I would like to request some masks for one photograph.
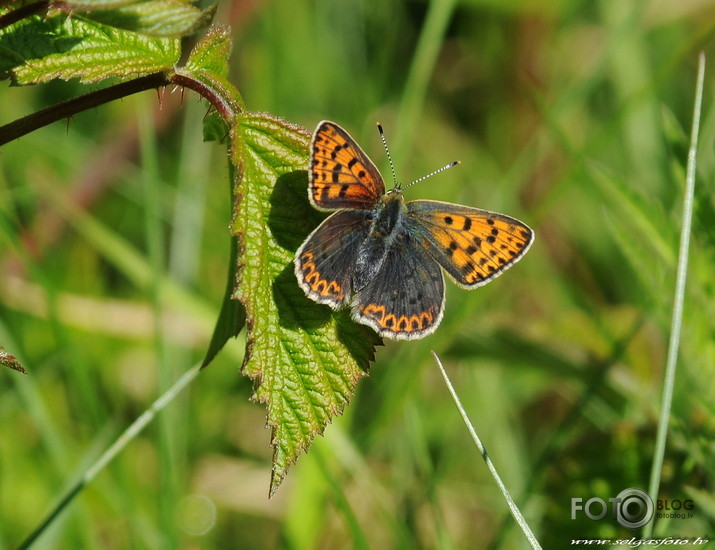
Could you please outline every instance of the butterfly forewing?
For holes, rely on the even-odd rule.
[[[443,202],[418,200],[407,203],[410,222],[418,239],[426,246],[432,256],[458,284],[468,288],[473,288],[487,283],[519,260],[528,249],[533,239],[533,231],[519,220],[504,215],[483,210]]]
[[[309,197],[315,207],[322,210],[349,209],[371,209],[385,192],[384,182],[376,167],[347,132],[335,123],[324,121],[317,126],[311,145],[311,157],[309,169]]]

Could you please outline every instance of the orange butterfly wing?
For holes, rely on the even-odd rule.
[[[317,126],[311,145],[311,154],[309,170],[309,198],[314,207],[320,210],[353,209],[371,210],[385,191],[384,181],[374,164],[345,130],[333,122],[323,121]]]
[[[506,215],[454,204],[435,201],[420,200],[407,202],[408,216],[416,238],[422,245],[426,247],[432,256],[453,279],[459,285],[466,288],[475,288],[489,282],[514,264],[523,256],[530,246],[534,237],[533,231],[522,222]]]

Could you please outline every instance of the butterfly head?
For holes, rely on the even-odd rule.
[[[387,190],[380,200],[380,202],[383,208],[391,204],[400,204],[404,205],[404,198],[402,192],[401,186],[397,183],[394,188]]]

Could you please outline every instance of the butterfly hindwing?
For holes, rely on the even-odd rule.
[[[502,273],[520,259],[528,249],[533,239],[533,231],[520,221],[505,215],[460,205],[435,201],[418,200],[407,203],[409,224],[416,238],[423,242],[432,256],[459,285],[468,288],[475,288],[485,284]]]
[[[294,261],[295,274],[300,286],[308,297],[315,302],[326,304],[335,309],[342,305],[352,294],[351,284],[355,261],[355,252],[368,235],[371,221],[369,212],[360,210],[342,210],[331,215],[318,226],[306,239],[297,252]]]
[[[390,248],[379,272],[364,288],[357,289],[353,302],[353,318],[360,323],[370,326],[383,337],[394,339],[410,340],[420,338],[432,333],[441,321],[444,305],[444,280],[440,267],[421,245],[412,239],[410,235],[404,234],[398,238],[398,243]]]
[[[371,209],[385,192],[384,181],[374,164],[345,130],[333,122],[323,121],[316,128],[311,145],[311,160],[309,168],[309,197],[313,205],[320,210],[351,209]]]

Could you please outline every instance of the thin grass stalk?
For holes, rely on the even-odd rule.
[[[534,550],[540,550],[542,548],[502,480],[497,471],[467,414],[437,354],[433,351],[432,353],[435,359],[443,377],[447,387],[462,417],[475,444],[483,458],[491,474],[502,493],[512,515],[521,529],[526,539]]]
[[[434,69],[447,32],[448,27],[457,4],[456,0],[436,0],[427,4],[428,10],[424,24],[422,28],[404,88],[404,92],[398,114],[398,131],[393,149],[394,155],[397,161],[404,160],[404,152],[410,144],[407,140],[412,140],[418,133],[418,123],[422,119],[421,114]]]
[[[657,500],[661,476],[676,374],[678,351],[681,333],[683,306],[687,273],[690,235],[691,231],[697,150],[702,101],[705,66],[705,54],[701,51],[699,58],[690,146],[688,154],[686,181],[675,290],[671,329],[664,380],[664,387],[661,404],[653,463],[650,477],[649,494],[653,501]],[[650,538],[654,522],[650,521],[644,528],[643,534],[644,538]]]
[[[158,387],[160,392],[171,386],[171,381],[175,376],[173,372],[174,364],[168,357],[168,349],[162,324],[164,310],[161,293],[161,281],[165,269],[163,256],[167,245],[162,227],[161,210],[161,196],[158,148],[154,123],[153,104],[146,100],[141,103],[138,121],[143,182],[142,181],[145,243],[150,270],[149,301],[153,315],[153,353],[158,366]],[[158,422],[158,457],[160,466],[159,485],[159,515],[161,526],[166,538],[165,544],[166,548],[175,548],[179,544],[174,528],[176,511],[174,507],[178,499],[176,460],[174,453],[178,422],[177,415],[172,410],[161,417]]]
[[[96,476],[100,472],[153,420],[160,411],[164,408],[186,387],[196,378],[200,371],[200,364],[197,364],[187,371],[121,434],[109,448],[89,467],[78,481],[71,487],[67,493],[55,506],[41,523],[27,538],[18,549],[22,550],[30,548],[33,544],[60,515],[64,510]]]

